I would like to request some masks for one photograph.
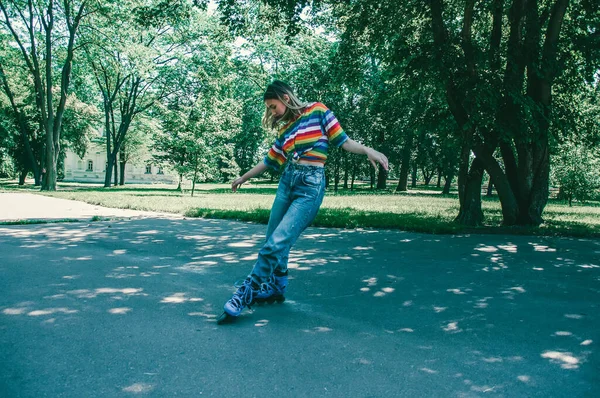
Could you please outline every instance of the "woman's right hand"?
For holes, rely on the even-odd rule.
[[[232,191],[235,192],[236,192],[239,187],[244,183],[247,181],[242,177],[239,177],[233,181],[232,186]]]

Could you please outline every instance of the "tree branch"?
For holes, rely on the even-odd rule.
[[[475,65],[473,44],[471,39],[473,19],[473,14],[474,4],[475,0],[468,0],[465,2],[464,13],[463,26],[461,34],[462,40],[462,45],[463,51],[465,55],[467,66],[467,70],[470,76],[475,76]]]

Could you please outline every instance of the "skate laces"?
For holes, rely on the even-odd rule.
[[[240,309],[246,306],[250,308],[250,304],[252,303],[255,293],[251,286],[251,281],[247,280],[240,286],[239,286],[237,291],[235,292],[230,301],[236,308]]]

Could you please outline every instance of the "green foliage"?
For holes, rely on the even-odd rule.
[[[64,143],[70,147],[81,159],[85,154],[91,139],[97,135],[97,127],[100,123],[100,113],[97,108],[93,106],[80,101],[74,94],[68,96],[63,122],[63,133],[62,138]]]
[[[14,163],[8,152],[7,148],[4,147],[5,143],[0,140],[0,178],[9,178],[11,179],[16,177],[16,171]]]
[[[0,53],[0,65],[3,75],[9,75],[8,80],[13,82],[20,80],[22,89],[17,92],[33,93],[35,111],[32,118],[17,109],[29,105],[22,102],[24,96],[11,94],[10,83],[3,82],[3,92],[13,99],[12,108],[18,123],[26,155],[26,160],[21,168],[23,174],[33,168],[37,181],[42,160],[46,170],[45,177],[41,182],[44,190],[56,190],[57,166],[61,154],[60,149],[63,118],[77,46],[76,42],[81,21],[94,12],[93,8],[87,1],[65,0],[61,2],[31,1],[26,3],[21,1],[6,1],[0,2],[3,17],[0,26],[0,39],[7,52],[12,52],[13,57],[7,58],[5,53]],[[43,156],[33,154],[35,145],[29,142],[32,132],[26,125],[37,125],[45,136],[44,141]]]
[[[554,164],[552,176],[553,182],[559,189],[559,199],[566,199],[571,207],[573,199],[584,202],[597,197],[600,186],[600,157],[597,151],[592,151],[583,144],[567,141],[559,146],[557,153],[554,157]]]
[[[162,0],[136,5],[131,10],[135,23],[142,27],[149,28],[162,28],[166,25],[177,25],[180,21],[185,20],[190,18],[192,9],[192,4],[186,0]]]
[[[238,176],[239,170],[234,157],[234,137],[240,128],[242,111],[240,102],[234,99],[234,89],[231,70],[232,65],[229,61],[226,48],[217,43],[213,46],[207,43],[202,53],[197,54],[193,62],[197,72],[193,79],[199,83],[187,97],[188,101],[184,102],[175,97],[165,98],[162,105],[157,108],[163,121],[161,130],[156,131],[155,136],[157,152],[154,156],[156,160],[173,168],[181,175],[186,176],[194,181],[206,181],[227,180]]]

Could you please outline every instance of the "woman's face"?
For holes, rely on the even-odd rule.
[[[277,119],[281,118],[285,113],[287,109],[285,104],[281,101],[277,99],[268,99],[264,101],[267,108],[268,108],[274,118]],[[284,95],[284,99],[287,100],[287,95]]]

